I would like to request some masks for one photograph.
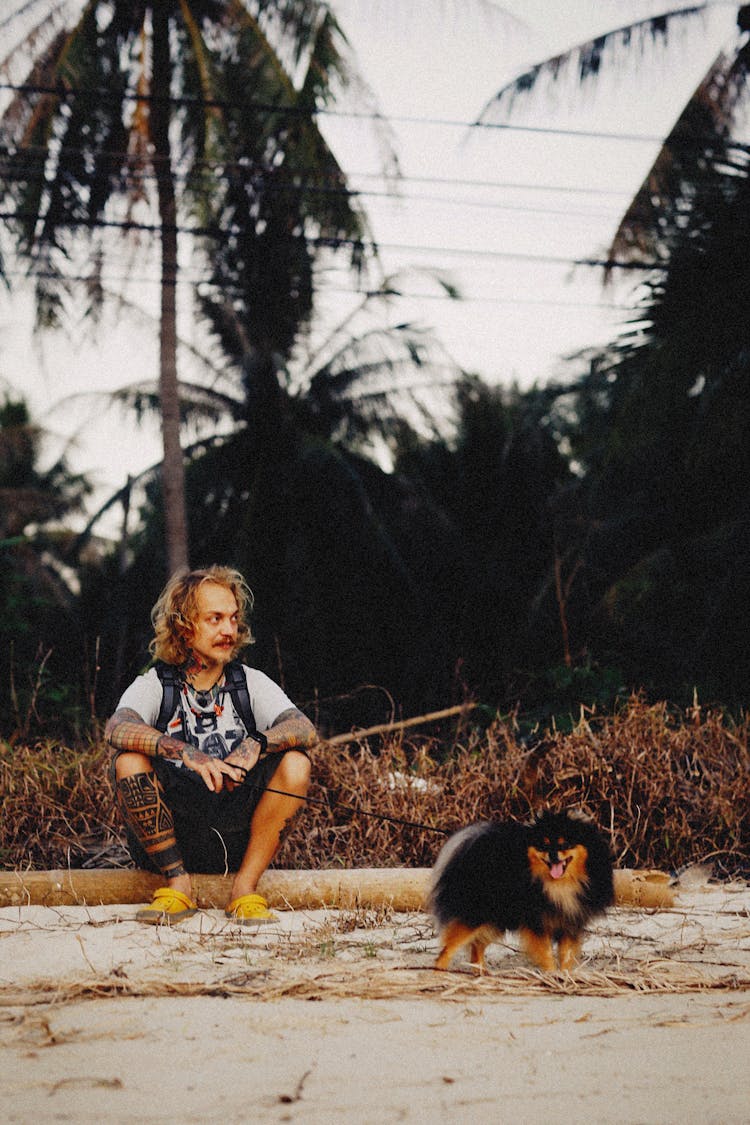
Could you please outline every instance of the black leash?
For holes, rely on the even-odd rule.
[[[332,790],[324,790],[328,796],[323,799],[306,796],[284,791],[268,786],[262,786],[244,781],[248,788],[262,792],[270,792],[325,807],[332,811],[337,808],[359,815],[407,827],[434,832],[447,836],[452,835],[450,831],[433,826],[367,810],[360,807],[344,804],[339,801],[337,796]],[[244,767],[231,763],[234,767],[242,772],[246,779],[249,771]]]

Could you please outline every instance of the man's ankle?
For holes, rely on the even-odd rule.
[[[191,878],[189,874],[185,873],[168,878],[165,883],[172,888],[190,897],[192,892]]]
[[[236,899],[245,895],[257,893],[257,880],[241,880],[235,882],[232,887],[230,894],[230,901],[235,901]]]

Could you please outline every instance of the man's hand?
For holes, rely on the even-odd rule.
[[[223,763],[240,767],[240,780],[254,767],[259,758],[261,750],[261,743],[251,737],[245,739],[225,758]],[[231,790],[235,786],[231,782],[227,787]]]
[[[191,746],[186,746],[181,758],[185,766],[200,775],[209,790],[218,793],[222,791],[226,780],[227,788],[233,788],[233,782],[240,782],[244,775],[241,770],[236,769],[228,760],[223,760],[210,756]]]

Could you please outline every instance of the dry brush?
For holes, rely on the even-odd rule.
[[[719,876],[750,874],[750,723],[744,716],[736,721],[718,712],[679,712],[634,698],[611,715],[583,717],[571,732],[552,731],[532,745],[520,738],[514,720],[498,721],[485,730],[465,724],[452,739],[400,734],[342,747],[322,744],[316,753],[311,801],[291,829],[276,860],[280,868],[430,866],[447,833],[474,820],[512,816],[523,820],[539,806],[576,806],[595,818],[609,834],[618,866],[675,869],[693,862],[711,862]],[[123,861],[118,823],[107,774],[107,753],[100,744],[66,747],[47,741],[31,745],[0,743],[0,865],[10,869],[51,868]]]

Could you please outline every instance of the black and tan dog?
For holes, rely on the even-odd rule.
[[[577,961],[586,925],[613,902],[613,869],[609,849],[598,828],[578,813],[544,811],[530,825],[513,821],[480,823],[461,830],[449,839],[438,856],[432,875],[429,904],[441,931],[441,946],[435,967],[446,970],[455,954],[465,945],[471,945],[471,963],[483,970],[485,947],[508,931],[518,931],[522,947],[533,963],[543,970],[570,969]],[[553,952],[557,946],[558,963]]]

